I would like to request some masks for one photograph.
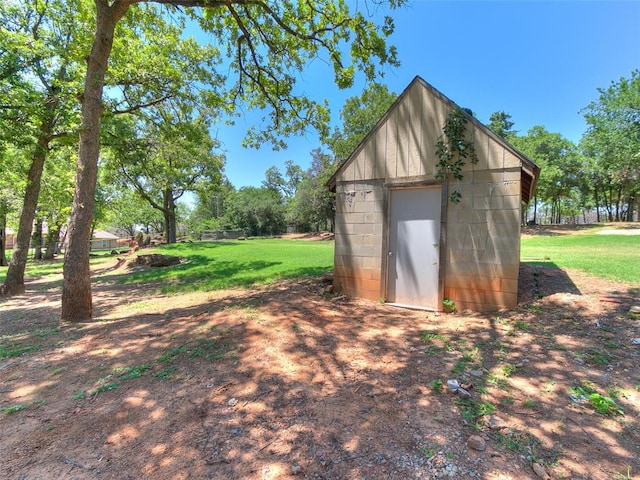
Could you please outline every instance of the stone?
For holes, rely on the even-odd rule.
[[[635,305],[630,308],[629,313],[633,315],[640,315],[640,305]]]
[[[545,480],[549,480],[551,478],[543,466],[538,463],[532,463],[532,468],[535,474],[539,477]]]
[[[238,400],[235,398],[231,398],[228,402],[228,406],[230,406],[232,407],[237,405],[238,404]]]
[[[299,465],[291,465],[291,471],[293,475],[298,475],[301,471],[301,466]]]
[[[467,397],[467,398],[471,396],[470,392],[467,389],[460,385],[457,379],[449,379],[447,382],[447,386],[451,392],[459,394],[460,396]]]
[[[471,393],[466,389],[461,387],[457,389],[457,393],[461,396],[466,398],[470,398],[471,397]]]
[[[481,370],[473,370],[469,372],[472,376],[477,377],[479,378],[483,376],[483,371]]]
[[[472,449],[479,451],[484,451],[486,447],[486,443],[484,439],[481,437],[477,435],[473,435],[468,439],[467,444],[467,446]]]
[[[455,379],[450,379],[448,380],[447,381],[447,385],[450,390],[451,391],[455,393],[458,389],[460,386],[459,387],[459,382]]]
[[[496,415],[490,415],[486,420],[486,425],[492,430],[497,430],[507,428],[507,424],[503,419]]]

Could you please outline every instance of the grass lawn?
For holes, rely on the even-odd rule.
[[[521,260],[528,263],[538,263],[551,262],[561,268],[577,269],[598,277],[624,282],[636,283],[640,282],[640,235],[601,235],[586,233],[577,235],[535,236],[522,238],[521,247]]]
[[[169,268],[154,268],[132,273],[122,283],[157,283],[159,292],[168,293],[195,291],[207,291],[258,284],[267,284],[276,280],[306,276],[316,276],[332,270],[334,243],[327,241],[309,241],[275,239],[205,242],[165,245],[144,252],[179,256],[186,258],[188,262]]]
[[[319,275],[332,271],[334,245],[333,241],[309,241],[273,239],[255,240],[183,243],[160,246],[140,252],[144,254],[157,253],[184,257],[188,262],[169,268],[153,268],[133,272],[120,282],[127,284],[146,283],[157,284],[159,293],[171,293],[195,291],[207,291],[258,284],[267,284],[280,279]],[[53,262],[39,262],[29,261],[25,275],[31,277],[62,273],[62,257]],[[115,257],[108,255],[91,258],[92,267],[113,261]],[[0,282],[4,281],[8,267],[0,267]],[[108,277],[97,277],[96,281],[110,281]]]
[[[131,273],[122,282],[126,284],[147,283],[157,284],[159,292],[166,293],[197,291],[206,291],[268,283],[281,279],[318,275],[332,270],[334,243],[329,241],[311,241],[272,239],[257,240],[182,243],[147,249],[143,253],[160,253],[187,258],[186,263],[170,268],[149,269]],[[636,283],[640,282],[640,235],[600,235],[589,233],[549,236],[544,235],[523,237],[521,245],[521,259],[528,263],[553,263],[559,267],[577,269],[596,276],[617,281]],[[28,262],[26,275],[30,277],[61,273],[63,262],[59,259],[55,262]],[[93,257],[90,262],[95,265],[111,261],[112,257]],[[0,282],[4,280],[7,267],[0,267]]]
[[[25,273],[25,277],[29,278],[46,276],[47,275],[62,274],[63,266],[63,256],[59,255],[54,261],[40,261],[28,260]],[[98,266],[112,261],[112,256],[101,256],[99,257],[91,257],[90,262],[92,267]],[[4,282],[8,268],[9,267],[0,267],[0,282]]]

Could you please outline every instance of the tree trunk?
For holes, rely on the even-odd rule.
[[[0,266],[7,266],[6,253],[6,214],[2,211],[0,214]]]
[[[55,124],[55,112],[58,102],[58,98],[50,94],[47,98],[45,116],[41,124],[39,136],[27,178],[22,211],[20,217],[17,235],[4,284],[0,290],[0,294],[11,295],[24,293],[25,289],[24,282],[24,276],[35,216],[41,184],[41,180],[45,162]]]
[[[57,244],[59,240],[59,236],[61,227],[62,226],[57,225],[51,226],[47,234],[46,241],[46,247],[45,252],[43,258],[45,260],[53,260],[55,254],[57,250]]]
[[[42,260],[42,244],[43,218],[36,218],[35,225],[35,229],[32,242],[34,249],[34,260]]]
[[[173,193],[171,189],[165,189],[163,196],[164,207],[163,212],[165,220],[165,225],[166,243],[171,244],[176,243],[177,239],[176,228],[176,208],[175,201],[173,197]]]
[[[91,51],[87,59],[87,69],[83,94],[81,98],[82,104],[78,159],[76,181],[71,219],[68,231],[69,240],[64,259],[61,320],[75,322],[91,319],[92,315],[92,302],[89,257],[89,246],[93,217],[98,167],[100,127],[103,109],[102,96],[108,61],[113,44],[115,26],[127,9],[130,3],[119,0],[112,1],[106,0],[96,0],[96,30]]]
[[[610,186],[608,189],[608,196],[606,188],[603,192],[604,198],[604,206],[607,213],[607,219],[608,223],[613,221],[612,210],[612,190]]]
[[[615,221],[617,222],[621,221],[621,217],[620,213],[621,207],[621,199],[622,195],[621,188],[618,188],[617,193],[615,205]]]

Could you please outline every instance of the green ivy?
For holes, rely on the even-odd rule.
[[[469,159],[474,165],[479,161],[472,141],[467,140],[465,134],[468,120],[464,112],[459,108],[455,108],[448,116],[443,126],[443,133],[438,139],[436,143],[436,149],[438,160],[436,178],[443,179],[450,179],[463,180],[462,169]],[[450,197],[450,201],[455,204],[459,204],[461,197],[460,192],[456,190],[451,193]]]

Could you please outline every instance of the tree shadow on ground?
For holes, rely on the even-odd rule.
[[[42,318],[24,306],[10,340],[19,345],[38,344],[38,350],[2,360],[1,408],[25,404],[24,409],[1,417],[3,462],[0,475],[9,478],[186,478],[201,479],[336,478],[395,479],[465,477],[492,479],[507,476],[522,479],[537,478],[531,468],[533,460],[568,478],[610,479],[629,465],[638,473],[640,405],[632,383],[640,378],[636,352],[628,343],[629,335],[640,335],[624,314],[630,305],[630,294],[619,303],[587,303],[583,286],[554,287],[555,292],[522,304],[519,308],[495,315],[442,315],[404,310],[373,302],[323,298],[320,280],[283,281],[263,288],[215,294],[182,306],[180,297],[139,297],[156,305],[122,314],[132,298],[115,289],[112,302],[101,308],[95,323],[59,326],[54,315]],[[569,387],[589,382],[604,395],[613,387],[624,391],[616,399],[626,415],[601,415],[570,397]],[[471,434],[482,434],[489,446],[482,454],[468,448],[466,441]],[[447,380],[455,378],[469,388],[471,399],[446,391]],[[504,423],[495,429],[488,425],[491,413]],[[37,337],[35,332],[54,327],[55,332]]]
[[[571,279],[567,272],[562,269],[552,262],[521,262],[519,273],[519,285],[518,300],[519,304],[525,303],[559,293],[567,293],[579,296],[581,292]]]

